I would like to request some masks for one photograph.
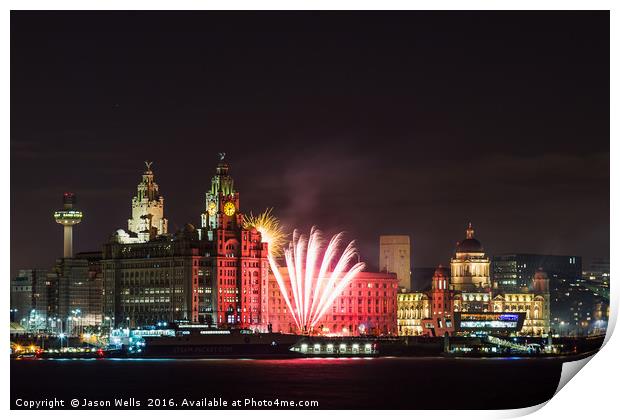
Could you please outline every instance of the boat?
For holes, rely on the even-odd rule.
[[[299,357],[299,354],[290,349],[303,337],[298,335],[277,333],[261,333],[246,329],[179,328],[174,335],[146,336],[129,349],[128,357],[159,358],[242,358]]]

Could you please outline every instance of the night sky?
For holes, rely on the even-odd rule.
[[[131,200],[147,159],[152,160],[172,232],[189,222],[198,225],[219,151],[226,152],[244,213],[272,207],[288,228],[316,225],[331,233],[342,229],[358,241],[363,259],[377,267],[379,234],[409,234],[413,240],[413,266],[446,265],[470,220],[487,253],[523,252],[582,255],[586,264],[594,257],[609,256],[609,14],[605,12],[347,12],[174,12],[13,12],[11,22],[11,274],[22,268],[49,268],[62,253],[62,229],[52,218],[53,211],[62,207],[62,192],[74,191],[86,218],[74,231],[74,251],[97,250],[117,228],[127,228]]]

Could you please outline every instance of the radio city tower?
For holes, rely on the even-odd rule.
[[[76,197],[74,193],[67,192],[69,193],[64,193],[63,197],[64,209],[54,212],[54,218],[56,222],[64,226],[64,258],[72,258],[73,254],[72,239],[72,232],[73,226],[81,222],[83,217],[82,212],[73,208],[73,207],[76,202]]]

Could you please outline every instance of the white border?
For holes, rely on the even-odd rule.
[[[9,198],[10,194],[10,151],[9,142],[10,78],[9,71],[10,21],[9,10],[197,10],[244,10],[248,9],[269,10],[508,10],[611,10],[611,46],[611,74],[618,74],[618,32],[617,1],[536,1],[532,0],[518,1],[421,1],[367,0],[349,1],[329,0],[283,1],[265,0],[261,1],[239,0],[235,2],[186,0],[165,1],[105,0],[76,1],[58,0],[53,2],[41,0],[23,1],[8,0],[3,3],[1,51],[4,65],[0,67],[3,82],[0,88],[4,99],[1,118],[5,141],[3,141],[1,191],[6,203],[0,207],[1,220],[8,221],[10,216]],[[548,403],[526,409],[498,411],[430,411],[400,412],[366,411],[358,412],[335,411],[328,414],[340,417],[354,415],[358,418],[376,419],[378,415],[403,416],[420,416],[438,418],[490,418],[519,416],[534,411],[533,417],[552,416],[568,418],[593,418],[607,416],[615,408],[617,396],[616,381],[619,372],[617,356],[620,348],[617,338],[608,339],[605,346],[588,364],[590,366],[574,378]],[[75,417],[84,415],[97,417],[110,416],[125,418],[147,415],[154,418],[165,418],[175,413],[169,412],[109,412],[103,411],[86,413],[75,411],[37,413],[38,412],[10,412],[11,416],[22,418],[49,416]],[[289,419],[292,412],[204,411],[185,411],[182,416],[206,418],[212,416],[242,417],[255,416],[273,419]],[[618,108],[613,99],[619,97],[617,84],[612,83],[611,120],[611,139],[617,139]],[[614,266],[620,260],[615,240],[618,236],[618,224],[611,220],[611,254],[613,278],[617,279]],[[8,288],[10,274],[9,251],[10,235],[5,235],[1,251],[5,269],[4,288]],[[8,356],[2,364],[6,370],[1,385],[3,411],[9,409],[9,393]],[[611,192],[611,214],[617,214],[618,184],[618,170],[611,166],[611,183],[617,188]],[[612,286],[611,293],[612,310],[609,328],[615,325],[619,298],[618,290]],[[326,412],[298,411],[293,414],[296,419],[324,416]],[[611,143],[611,161],[616,162],[617,143]],[[4,337],[8,337],[8,322],[2,324]],[[5,290],[1,298],[8,308],[8,294]]]

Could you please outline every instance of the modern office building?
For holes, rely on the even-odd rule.
[[[410,237],[406,235],[380,235],[379,266],[381,272],[390,273],[395,273],[398,279],[400,288],[410,290],[411,288],[411,248]]]
[[[101,258],[101,252],[93,252],[89,253],[78,253],[75,258],[66,258],[58,259],[47,277],[48,296],[51,296],[48,314],[48,321],[53,322],[55,328],[58,324],[62,324],[64,331],[72,333],[82,331],[84,327],[96,326],[101,324],[103,315],[102,308],[103,281],[100,262]]]
[[[533,254],[504,254],[494,256],[492,264],[493,278],[494,287],[506,291],[514,291],[527,286],[538,268],[545,271],[553,284],[556,279],[564,279],[575,282],[581,279],[582,275],[582,264],[581,257],[577,256],[565,256]]]

